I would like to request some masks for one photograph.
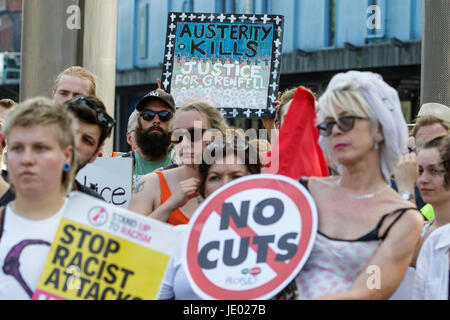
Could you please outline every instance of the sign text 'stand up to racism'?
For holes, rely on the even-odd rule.
[[[218,108],[225,117],[234,118],[238,117],[253,118],[273,118],[275,110],[273,106],[277,96],[280,70],[284,17],[272,15],[245,15],[203,14],[199,13],[188,16],[183,13],[174,13],[169,13],[166,46],[163,69],[163,87],[173,95],[177,106],[191,99],[199,98]]]
[[[134,214],[124,209],[107,204],[102,201],[74,191],[70,196],[69,201],[52,245],[36,291],[32,299],[119,300],[146,299],[155,299],[159,291],[168,262],[176,247],[178,234],[172,227],[166,224]]]
[[[268,299],[274,297],[292,281],[307,260],[313,245],[317,228],[317,212],[314,202],[306,189],[294,180],[287,177],[274,175],[252,175],[235,181],[221,188],[208,197],[191,218],[189,235],[185,244],[185,270],[191,284],[197,294],[206,299]]]

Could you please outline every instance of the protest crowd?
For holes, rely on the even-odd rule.
[[[79,171],[102,158],[131,159],[132,194],[126,209],[142,221],[156,221],[170,227],[179,235],[174,252],[167,261],[167,269],[160,267],[162,278],[157,299],[203,299],[194,288],[186,271],[183,252],[189,233],[190,221],[221,188],[242,179],[268,174],[290,177],[310,198],[317,210],[317,233],[304,266],[272,299],[421,299],[450,300],[450,107],[437,103],[427,103],[422,106],[413,127],[409,128],[403,114],[398,93],[376,73],[353,71],[336,74],[319,97],[303,85],[280,92],[274,104],[276,118],[263,120],[266,129],[275,133],[268,138],[248,137],[243,130],[230,126],[217,107],[201,99],[188,99],[181,105],[160,85],[139,99],[128,121],[127,131],[123,133],[130,147],[129,151],[106,154],[103,149],[107,139],[111,137],[116,122],[96,93],[96,76],[84,68],[73,66],[56,75],[51,97],[36,97],[17,103],[9,99],[0,99],[1,147],[0,208],[0,300],[33,299],[49,254],[54,255],[53,263],[66,264],[69,255],[66,249],[51,247],[59,227],[71,205],[71,196],[75,193],[85,194],[97,204],[106,201],[100,191],[76,178]],[[118,281],[122,289],[132,280],[133,271],[126,268],[129,261],[139,262],[142,256],[130,254],[119,263],[106,265],[106,254],[119,251],[118,245],[73,225],[64,227],[64,242],[73,242],[75,230],[81,232],[80,247],[83,241],[94,254],[85,261],[80,256],[72,261],[87,275],[94,273],[112,286],[100,294],[92,283],[84,298],[107,298],[108,294],[126,295],[114,283]],[[200,252],[198,260],[207,268],[212,268],[211,254]],[[233,264],[235,252],[226,247],[224,253]],[[259,241],[257,253],[263,256],[273,254],[262,251]],[[51,274],[44,284],[57,283]],[[291,243],[286,240],[284,248],[288,253]],[[83,279],[81,289],[89,285]],[[208,227],[218,225],[218,219]]]

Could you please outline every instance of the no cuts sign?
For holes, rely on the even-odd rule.
[[[299,182],[284,176],[263,174],[244,177],[224,186],[215,192],[203,202],[190,221],[190,229],[184,252],[184,267],[189,280],[195,292],[201,297],[207,299],[269,299],[275,296],[293,280],[307,260],[313,245],[317,228],[317,211],[313,200],[308,191]]]

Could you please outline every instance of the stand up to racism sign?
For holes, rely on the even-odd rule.
[[[70,196],[62,219],[53,242],[36,290],[33,295],[33,300],[61,300],[65,299],[82,300],[139,300],[156,299],[170,258],[176,249],[178,233],[170,225],[138,215],[129,211],[78,192],[73,192]]]
[[[199,98],[208,102],[219,109],[223,116],[229,118],[273,118],[275,111],[274,104],[277,95],[280,71],[284,17],[279,15],[247,15],[192,13],[192,14],[169,12],[166,45],[163,68],[162,83],[164,89],[172,94],[178,107],[191,99]]]

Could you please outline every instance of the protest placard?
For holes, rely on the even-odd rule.
[[[225,118],[273,118],[275,112],[274,103],[277,97],[280,72],[284,18],[280,15],[236,15],[232,14],[192,13],[188,15],[184,13],[169,12],[162,80],[163,88],[173,95],[177,107],[190,100],[199,98],[218,108]]]
[[[103,197],[107,202],[124,208],[128,208],[131,197],[132,189],[132,158],[121,158],[99,157],[92,163],[88,164],[77,174],[76,179],[83,185],[87,187],[91,187]]]
[[[303,266],[311,251],[317,230],[317,211],[313,199],[307,190],[295,180],[284,176],[263,174],[265,175],[253,175],[236,180],[222,187],[206,199],[192,217],[189,224],[190,229],[188,239],[184,244],[184,268],[193,289],[201,297],[207,299],[268,299],[273,297],[286,287],[295,277]]]
[[[160,289],[169,259],[177,247],[178,235],[172,226],[128,211],[122,208],[113,206],[90,196],[74,191],[70,196],[62,219],[53,242],[36,290],[33,295],[33,299],[38,300],[62,299],[85,300],[114,300],[155,299]]]

